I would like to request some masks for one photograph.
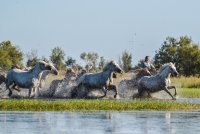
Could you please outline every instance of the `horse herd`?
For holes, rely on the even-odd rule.
[[[38,97],[39,88],[41,88],[46,76],[50,73],[57,75],[59,71],[52,65],[54,64],[47,63],[43,61],[39,61],[32,69],[27,71],[23,71],[19,69],[13,68],[8,71],[6,77],[0,76],[0,84],[5,83],[8,91],[8,97],[11,97],[13,89],[20,92],[20,88],[24,88],[29,89],[28,93],[28,97]],[[163,90],[170,95],[172,99],[175,99],[176,94],[177,94],[175,86],[170,86],[170,76],[173,75],[177,77],[178,73],[174,64],[172,63],[166,63],[158,70],[157,74],[153,75],[146,69],[141,69],[134,79],[128,81],[134,81],[135,84],[131,88],[137,87],[137,97],[143,97],[146,92],[150,98],[152,92],[157,92]],[[116,73],[123,73],[123,71],[119,65],[114,61],[110,61],[104,68],[102,72],[96,73],[87,73],[85,72],[78,75],[74,74],[75,78],[73,88],[73,96],[76,96],[79,91],[83,87],[89,91],[93,89],[97,89],[103,92],[102,98],[106,96],[108,90],[112,90],[115,92],[114,97],[115,99],[119,95],[118,90],[119,85],[113,85],[113,78]],[[168,90],[174,88],[176,93],[173,95]],[[124,80],[127,81],[129,80]]]

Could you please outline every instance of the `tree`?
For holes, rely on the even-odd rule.
[[[157,68],[158,68],[163,64],[168,62],[172,62],[174,63],[178,61],[179,59],[178,52],[177,54],[178,50],[177,51],[179,44],[177,40],[173,37],[167,37],[163,44],[162,43],[162,47],[158,50],[160,51],[155,55],[154,62]]]
[[[104,56],[100,57],[99,68],[100,70],[104,70],[103,69],[106,64],[106,61],[104,57],[102,57]]]
[[[76,65],[76,60],[69,56],[68,55],[66,62],[65,60],[65,65],[69,67],[72,67]]]
[[[10,69],[13,64],[17,64],[21,66],[23,66],[22,62],[23,58],[23,54],[21,50],[20,51],[19,47],[15,46],[9,41],[2,41],[4,42],[0,43],[0,68],[4,69],[2,70],[6,70]]]
[[[49,60],[49,59],[44,56],[42,56],[41,60],[46,62],[47,63],[51,62]]]
[[[97,61],[99,57],[98,53],[92,52],[88,52],[90,53],[83,52],[82,54],[81,52],[80,58],[86,62],[86,66],[85,66],[87,70],[96,70]]]
[[[200,50],[198,44],[193,43],[191,38],[187,36],[183,36],[177,39],[173,37],[167,37],[166,39],[157,53],[154,58],[154,62],[157,67],[160,67],[162,64],[170,62],[176,63],[176,67],[178,72],[182,74],[187,76],[199,74],[200,70]]]
[[[26,56],[28,60],[26,64],[27,67],[32,67],[39,61],[38,56],[38,52],[39,51],[35,50],[32,49],[31,51],[26,54]]]
[[[27,67],[32,67],[36,65],[39,60],[35,57],[36,58],[30,59],[29,58],[26,64]]]
[[[64,69],[65,65],[64,67],[64,60],[65,52],[59,47],[55,47],[52,51],[52,53],[50,57],[51,62],[56,65],[59,70]]]
[[[126,49],[122,54],[122,63],[124,71],[127,72],[131,70],[132,66],[132,54],[127,52]]]

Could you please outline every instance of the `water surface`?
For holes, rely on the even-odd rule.
[[[88,112],[84,113],[78,112],[0,112],[0,133],[4,134],[8,133],[19,134],[36,134],[40,133],[45,134],[89,134],[89,133],[96,134],[103,134],[101,133],[110,134],[128,134],[132,133],[139,134],[185,134],[196,134],[200,132],[200,112],[154,112],[150,111],[136,112],[113,112],[109,111],[107,112]]]

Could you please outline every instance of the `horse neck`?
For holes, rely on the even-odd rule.
[[[164,69],[161,73],[157,74],[163,79],[169,79],[170,75],[169,71],[167,70],[169,69]]]
[[[109,70],[102,72],[104,73],[106,77],[111,78],[112,76],[113,71]]]
[[[41,79],[45,80],[47,77],[49,73],[50,75],[51,71],[49,70],[44,71],[42,72]]]
[[[42,71],[39,66],[38,64],[36,65],[35,66],[30,72],[30,74],[34,77],[38,77],[39,75]]]

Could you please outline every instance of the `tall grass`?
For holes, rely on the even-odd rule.
[[[196,77],[188,77],[180,76],[182,77],[174,78],[171,79],[172,83],[176,85],[181,88],[200,88],[200,78]]]
[[[200,105],[196,104],[182,103],[174,101],[160,100],[134,100],[130,101],[102,100],[58,100],[54,101],[40,100],[1,100],[0,103],[0,110],[7,111],[88,111],[111,110],[115,110],[119,111],[126,110],[159,110],[157,111],[164,110],[176,110],[189,111],[200,108]]]
[[[200,89],[198,88],[181,88],[177,90],[179,96],[185,98],[200,98]]]

